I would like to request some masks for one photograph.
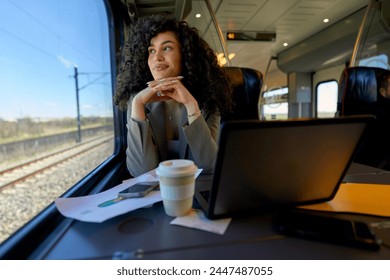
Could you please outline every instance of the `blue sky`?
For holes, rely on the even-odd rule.
[[[39,118],[53,118],[76,117],[76,95],[74,73],[74,67],[77,66],[79,72],[80,104],[80,111],[82,116],[112,116],[111,78],[110,71],[108,32],[107,20],[103,0],[68,0],[64,1],[42,0],[0,0],[0,118],[11,119],[26,117]]]

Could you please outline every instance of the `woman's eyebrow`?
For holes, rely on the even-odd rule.
[[[170,40],[165,40],[167,41],[164,41],[160,44],[162,45],[169,44],[170,43],[175,44],[175,42]],[[150,44],[149,47],[156,46],[154,44]]]
[[[172,43],[175,44],[175,42],[170,40],[166,40],[168,41],[164,41],[162,44]]]

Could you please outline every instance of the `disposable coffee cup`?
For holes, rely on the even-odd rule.
[[[189,213],[192,208],[192,205],[195,187],[195,175],[197,168],[193,161],[189,160],[175,159],[177,160],[169,160],[161,162],[157,168],[156,172],[159,177],[160,189],[164,207],[165,213],[169,216],[175,217],[179,216],[183,216]]]

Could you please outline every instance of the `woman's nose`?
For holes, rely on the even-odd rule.
[[[156,61],[160,61],[164,60],[164,56],[163,56],[162,52],[158,51],[155,53],[155,59]]]

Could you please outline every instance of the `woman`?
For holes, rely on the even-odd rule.
[[[122,52],[122,68],[117,78],[117,88],[115,96],[115,103],[123,109],[127,108],[128,146],[126,151],[127,157],[126,164],[131,175],[137,176],[157,167],[159,162],[169,159],[184,158],[193,160],[198,167],[203,169],[205,173],[212,173],[217,151],[217,138],[220,121],[220,114],[230,111],[232,104],[230,97],[230,87],[226,74],[218,64],[217,58],[213,51],[199,35],[196,29],[189,27],[186,22],[176,20],[164,15],[154,15],[145,18],[141,18],[129,29],[128,40]]]

